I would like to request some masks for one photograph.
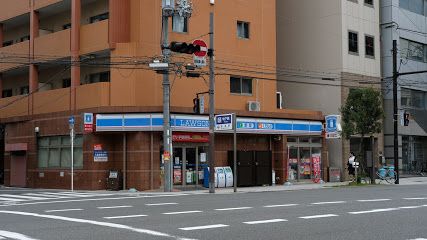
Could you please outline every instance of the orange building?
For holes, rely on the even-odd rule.
[[[139,190],[158,189],[163,185],[161,153],[162,149],[162,76],[148,67],[148,63],[161,58],[161,0],[0,0],[0,87],[2,94],[0,101],[0,119],[2,126],[1,143],[4,147],[0,167],[5,185],[42,188],[69,188],[71,159],[68,118],[74,115],[76,132],[74,151],[74,189],[106,189],[110,170],[117,170],[125,188],[135,188]],[[256,0],[246,1],[232,0],[211,2],[198,0],[193,3],[194,11],[190,19],[175,17],[170,21],[170,41],[190,42],[195,39],[209,40],[209,12],[215,13],[215,97],[216,113],[236,112],[238,116],[238,140],[239,162],[247,167],[240,169],[239,185],[271,184],[271,170],[275,171],[278,182],[297,179],[310,179],[314,176],[312,158],[322,156],[322,170],[327,167],[322,138],[322,112],[281,109],[281,96],[277,93],[276,70],[276,0]],[[172,54],[173,70],[170,74],[173,141],[174,182],[176,186],[203,184],[202,172],[207,163],[207,115],[193,113],[193,99],[197,93],[208,91],[207,74],[197,78],[187,78],[180,73],[184,66],[193,61],[190,55]],[[216,136],[215,162],[216,166],[229,166],[229,152],[232,148],[232,135],[219,132]],[[93,113],[93,132],[84,132],[83,113]],[[301,144],[299,158],[288,161],[288,147]]]

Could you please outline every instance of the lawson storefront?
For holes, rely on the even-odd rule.
[[[314,169],[324,169],[322,158],[323,154],[322,121],[306,121],[279,119],[237,117],[237,145],[239,174],[246,178],[240,179],[241,185],[251,185],[251,178],[255,186],[259,181],[255,180],[264,174],[270,176],[273,170],[276,176],[274,180],[278,183],[282,183],[287,180],[310,180],[319,175]],[[163,184],[163,176],[161,154],[163,150],[162,144],[163,114],[96,114],[96,130],[88,144],[107,146],[102,151],[110,152],[109,157],[111,164],[107,164],[103,167],[116,169],[122,172],[124,188],[132,187],[143,190],[160,188]],[[202,186],[203,180],[203,171],[209,164],[208,154],[209,140],[208,135],[209,125],[208,116],[202,116],[171,114],[172,141],[173,181],[176,188]],[[215,150],[215,166],[230,166],[230,151],[232,151],[232,133],[216,133]],[[271,184],[273,180],[269,176],[269,181],[261,184]],[[248,180],[249,184],[241,184]]]

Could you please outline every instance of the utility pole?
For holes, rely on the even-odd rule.
[[[209,29],[210,39],[210,49],[208,50],[209,60],[209,72],[210,76],[209,81],[209,158],[208,156],[209,164],[209,193],[215,193],[215,180],[214,176],[215,172],[215,140],[214,125],[215,103],[214,98],[215,86],[214,63],[214,15],[212,11],[210,14],[210,25]]]
[[[398,114],[397,93],[397,80],[398,76],[397,65],[397,41],[393,39],[393,50],[392,48],[393,56],[393,113],[394,135],[394,166],[396,174],[396,179],[395,184],[399,184],[399,165],[398,136]]]
[[[163,80],[162,84],[163,88],[163,147],[164,151],[163,156],[170,155],[171,150],[170,147],[171,146],[170,142],[171,140],[170,135],[171,131],[170,120],[170,90],[169,71],[165,70],[163,74]],[[162,9],[162,45],[163,63],[169,64],[170,60],[170,53],[168,39],[169,22],[169,18],[173,13],[173,1],[169,0],[163,0]],[[172,192],[172,176],[171,178],[172,168],[170,158],[164,157],[164,192]]]

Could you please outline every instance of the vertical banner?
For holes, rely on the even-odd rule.
[[[314,154],[312,155],[313,173],[313,182],[318,183],[320,182],[321,178],[321,155],[319,154]]]

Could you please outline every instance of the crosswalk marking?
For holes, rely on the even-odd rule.
[[[153,203],[151,204],[144,204],[147,206],[156,206],[171,205],[176,205],[179,203]]]
[[[32,196],[44,198],[50,199],[65,198],[71,198],[69,197],[63,196],[51,195],[47,194],[31,193],[27,193],[22,195],[28,196]]]
[[[14,201],[25,201],[27,200],[21,199],[10,198],[0,197],[0,201],[9,201],[7,202]]]
[[[229,208],[215,209],[217,211],[228,211],[239,210],[250,209],[253,207],[237,207],[233,208]]]
[[[1,194],[0,196],[3,197],[8,197],[21,199],[32,200],[46,200],[50,198],[47,198],[36,197],[28,196],[18,195],[6,194]]]
[[[122,205],[124,206],[111,206],[99,207],[96,208],[100,209],[109,209],[124,208],[130,208],[134,206],[126,205]]]
[[[368,199],[366,200],[356,200],[359,202],[376,202],[387,201],[391,201],[391,199]]]
[[[322,205],[333,204],[337,204],[346,203],[346,201],[333,201],[331,202],[322,202],[310,203],[313,205]]]
[[[297,206],[300,204],[283,204],[281,205],[267,205],[263,207],[266,208],[271,208],[282,207],[286,207]]]
[[[196,213],[200,213],[203,211],[194,210],[196,211],[190,211],[174,212],[169,212],[163,213],[161,214],[168,215],[176,215],[181,214]]]

